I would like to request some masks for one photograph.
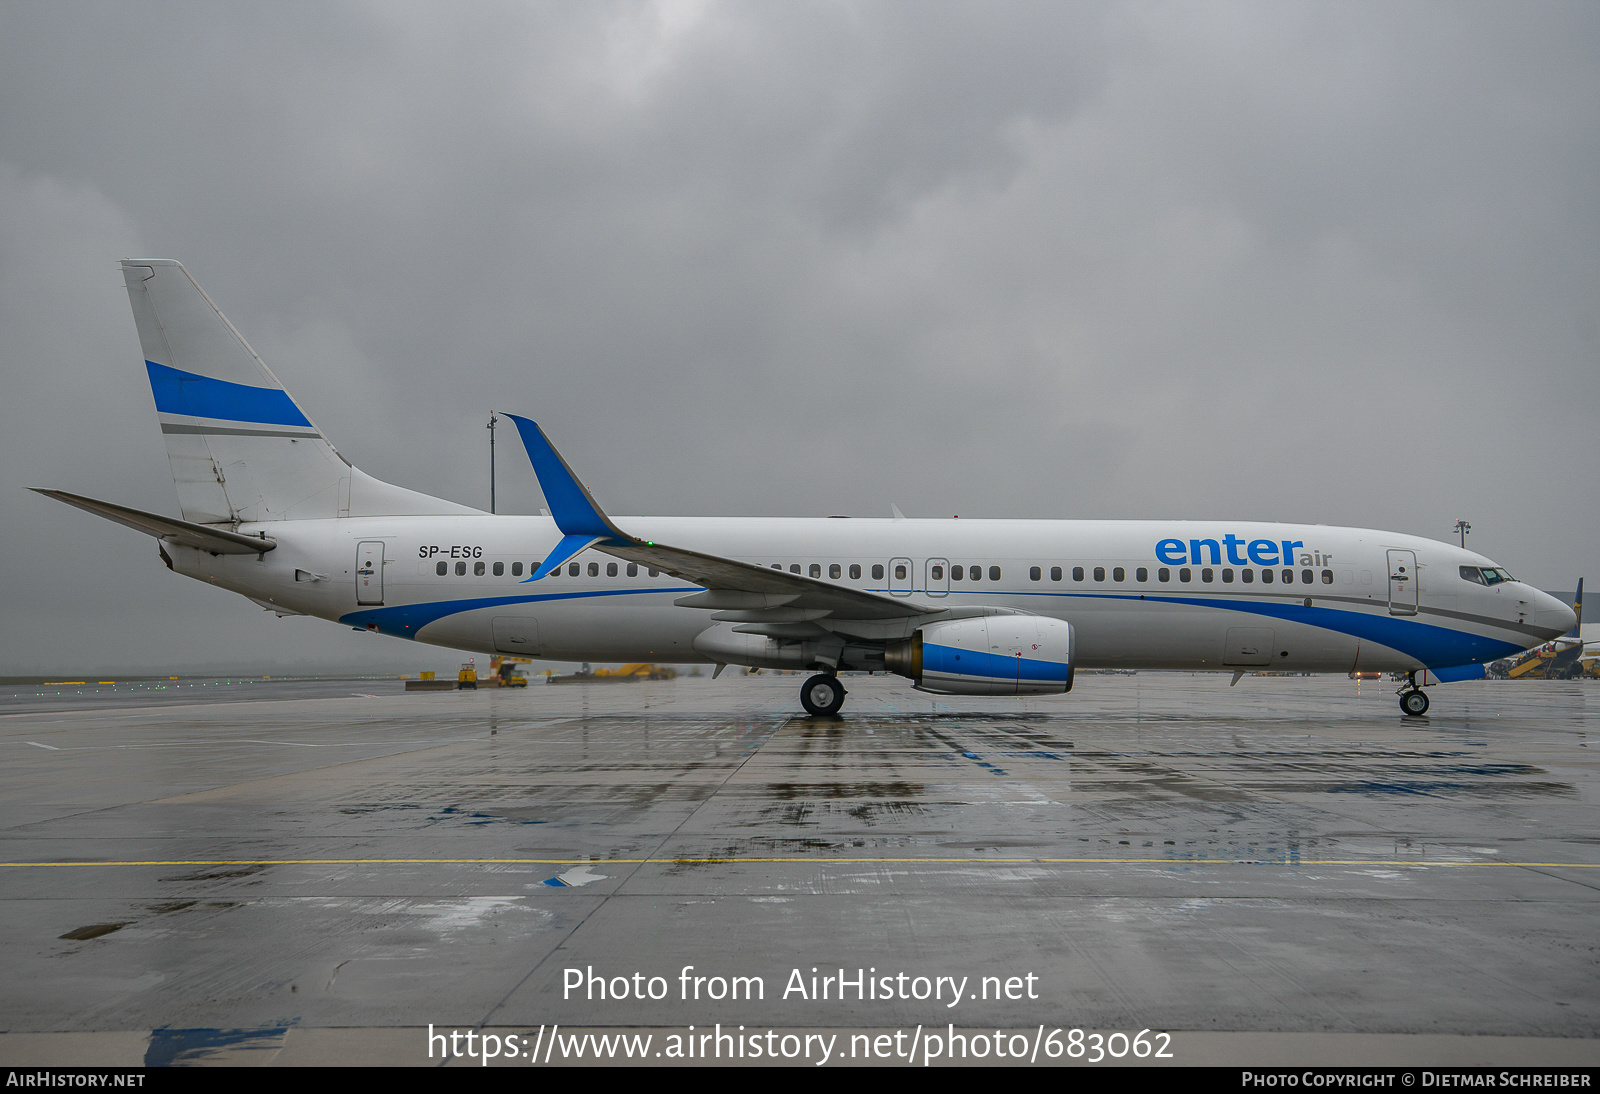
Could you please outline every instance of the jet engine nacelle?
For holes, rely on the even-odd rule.
[[[936,622],[922,627],[909,639],[889,644],[884,661],[888,670],[911,678],[919,690],[944,694],[994,695],[1057,694],[1072,688],[1074,656],[1074,630],[1068,622],[1043,616],[1009,614]]]

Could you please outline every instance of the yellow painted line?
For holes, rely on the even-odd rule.
[[[154,860],[42,862],[0,862],[0,867],[80,867],[185,866],[386,864],[405,865],[462,864],[590,865],[594,866],[636,864],[699,865],[755,863],[795,863],[861,865],[884,864],[1064,864],[1113,865],[1128,864],[1292,866],[1525,867],[1600,869],[1600,863],[1542,862],[1519,862],[1495,860],[1292,860],[1145,858],[912,858],[814,857],[682,858],[665,857],[600,860],[588,859],[486,858],[251,859],[223,860]]]

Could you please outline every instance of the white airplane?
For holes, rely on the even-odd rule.
[[[1418,537],[1372,530],[1246,522],[989,520],[664,518],[607,516],[533,421],[512,415],[549,504],[550,516],[494,515],[378,481],[347,463],[182,266],[171,260],[128,260],[122,266],[182,512],[181,521],[55,490],[39,492],[154,536],[163,562],[176,572],[237,592],[282,615],[310,614],[369,631],[455,648],[563,661],[664,661],[815,670],[801,688],[801,703],[812,715],[837,713],[845,697],[840,671],[886,671],[908,677],[921,691],[960,695],[1031,695],[1069,692],[1079,666],[1233,672],[1382,670],[1408,673],[1399,704],[1408,716],[1427,712],[1423,686],[1484,676],[1484,664],[1565,634],[1575,623],[1573,610],[1475,553]]]

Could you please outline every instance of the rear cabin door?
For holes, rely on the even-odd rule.
[[[1404,550],[1389,550],[1387,554],[1389,573],[1389,599],[1391,615],[1416,615],[1418,611],[1418,584],[1415,552]]]
[[[361,541],[358,545],[358,553],[356,573],[357,583],[357,605],[380,605],[384,603],[383,587],[384,542],[379,541]]]

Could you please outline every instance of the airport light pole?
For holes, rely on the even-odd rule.
[[[1456,520],[1455,530],[1460,534],[1460,545],[1464,548],[1466,535],[1469,534],[1471,527],[1470,523],[1463,519]]]
[[[496,512],[495,460],[495,430],[497,418],[492,411],[486,427],[489,432],[491,487],[491,515]]]

